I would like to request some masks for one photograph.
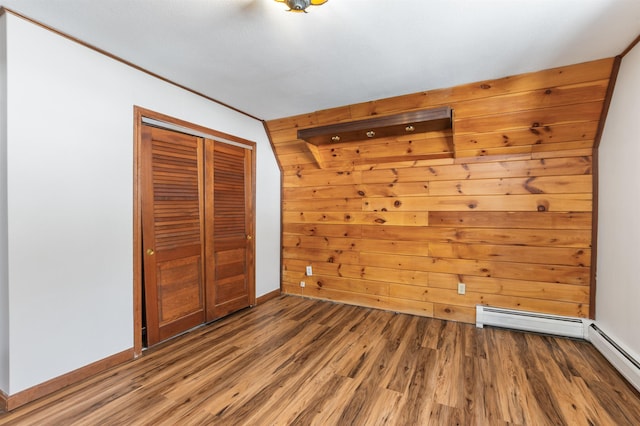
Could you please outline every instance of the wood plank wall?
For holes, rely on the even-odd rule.
[[[475,304],[480,304],[586,318],[589,314],[592,222],[592,151],[614,58],[337,108],[266,122],[283,174],[283,292],[457,321],[475,322]],[[439,106],[452,106],[455,116],[453,130],[392,138],[331,145],[318,148],[315,160],[305,142],[297,139],[297,129]],[[457,294],[458,282],[466,283],[466,295]],[[314,276],[305,276],[305,265],[312,265]]]

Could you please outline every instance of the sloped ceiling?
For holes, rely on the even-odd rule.
[[[286,5],[269,0],[0,0],[2,6],[63,32],[168,79],[261,119],[268,120],[332,107],[588,61],[620,54],[640,33],[640,0],[330,0],[322,6],[311,7],[307,14],[285,12]]]

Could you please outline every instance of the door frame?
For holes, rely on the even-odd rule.
[[[141,151],[143,119],[147,118],[194,131],[198,137],[204,134],[210,139],[220,142],[246,146],[251,151],[251,179],[249,183],[251,190],[251,195],[249,199],[250,208],[247,213],[249,217],[249,225],[248,234],[253,236],[250,247],[250,255],[248,261],[249,298],[251,307],[256,304],[255,287],[255,233],[256,167],[256,143],[242,138],[221,132],[173,117],[134,105],[134,120],[133,181],[133,307],[134,357],[139,357],[142,353],[143,346],[142,335],[142,321],[143,287],[142,264],[143,260],[142,251],[142,183],[140,178],[141,168],[141,162],[140,155]]]

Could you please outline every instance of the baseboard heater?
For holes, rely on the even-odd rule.
[[[585,339],[585,328],[582,319],[578,318],[544,314],[532,312],[499,308],[491,307],[483,305],[476,305],[476,326],[481,329],[484,325],[527,331],[577,338]]]
[[[588,339],[594,346],[639,392],[640,390],[640,362],[622,348],[612,339],[594,324],[591,324],[587,329],[588,335]]]

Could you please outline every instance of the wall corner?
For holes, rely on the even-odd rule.
[[[7,66],[7,14],[0,12],[0,394],[9,395],[9,323],[8,280],[8,202],[7,179],[7,152],[8,138],[7,123],[8,119]]]

